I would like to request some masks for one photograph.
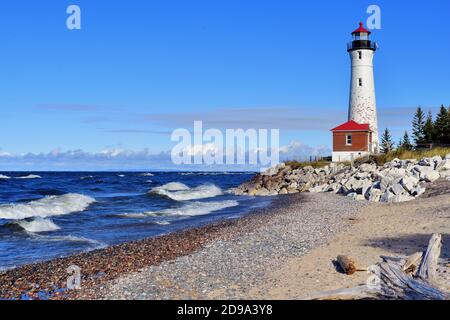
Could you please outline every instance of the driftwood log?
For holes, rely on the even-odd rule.
[[[372,299],[426,300],[450,300],[450,293],[438,289],[436,285],[436,272],[438,264],[447,265],[448,261],[445,261],[439,258],[441,250],[442,238],[440,234],[434,234],[431,238],[427,249],[424,253],[418,252],[406,257],[391,257],[381,256],[383,261],[367,269],[373,274],[368,279],[367,283],[353,288],[347,288],[321,293],[311,298],[314,300],[337,300]]]
[[[342,271],[348,275],[352,275],[353,274],[357,271],[356,262],[352,259],[348,257],[343,255],[339,255],[337,258],[337,262],[342,270]]]

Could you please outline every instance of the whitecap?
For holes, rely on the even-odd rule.
[[[75,212],[80,212],[84,210],[96,200],[90,197],[79,194],[66,194],[61,196],[48,196],[39,200],[37,200],[25,203],[17,203],[0,205],[0,219],[21,220],[33,217],[39,217],[43,218],[53,216],[63,215]]]
[[[0,174],[0,179],[12,179],[8,176],[4,175]]]
[[[156,192],[160,190],[171,191],[176,191],[189,190],[190,188],[186,185],[182,183],[178,182],[171,182],[164,185],[157,187],[154,188],[150,191],[154,191]]]
[[[226,201],[208,202],[188,202],[184,204],[178,208],[168,208],[163,210],[157,211],[151,211],[140,213],[119,214],[118,216],[126,218],[141,218],[163,216],[193,216],[206,215],[210,213],[232,207],[238,206],[240,202],[233,200],[224,200]]]
[[[122,178],[126,176],[125,175],[121,174],[120,174],[117,176]]]
[[[139,176],[150,177],[155,175],[151,173],[143,173],[138,175],[141,175]]]
[[[55,224],[52,220],[38,217],[30,221],[24,220],[18,221],[17,224],[25,230],[29,232],[35,233],[44,232],[55,231],[60,229],[60,227]]]
[[[182,206],[178,208],[170,208],[157,212],[149,212],[146,214],[157,213],[161,213],[165,215],[186,216],[191,216],[206,215],[213,212],[225,209],[230,207],[234,207],[239,205],[238,201],[232,200],[224,200],[226,201],[208,202],[192,202],[186,203]]]
[[[15,179],[41,179],[42,177],[38,175],[30,174],[30,175],[18,177],[15,177]]]
[[[154,224],[163,225],[170,225],[170,222],[166,221],[157,221],[153,223],[156,223]]]
[[[35,240],[41,241],[60,242],[64,242],[87,243],[95,246],[95,248],[102,248],[108,246],[104,243],[96,240],[83,237],[79,236],[68,235],[64,236],[55,236],[41,235],[34,233],[29,233],[30,236]]]
[[[211,184],[205,184],[194,188],[190,188],[185,185],[181,183],[170,183],[166,185],[159,187],[153,188],[149,193],[165,196],[171,199],[178,201],[196,200],[201,199],[215,197],[223,194],[223,192],[220,188],[215,185]]]

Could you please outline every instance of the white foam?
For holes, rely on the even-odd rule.
[[[15,179],[41,179],[42,177],[38,175],[30,174],[30,175],[19,177],[15,177]]]
[[[227,208],[237,206],[239,205],[239,202],[232,200],[225,200],[227,201],[207,202],[189,202],[178,208],[170,208],[158,211],[152,211],[141,213],[120,214],[119,216],[127,218],[141,218],[161,216],[195,216],[204,215]]]
[[[3,175],[0,174],[0,179],[11,179],[9,176]]]
[[[149,177],[154,176],[154,174],[150,173],[143,173],[141,174],[140,175],[140,176]]]
[[[122,177],[122,178],[126,176],[122,174],[119,174],[118,177]]]
[[[90,197],[79,194],[66,194],[61,196],[48,196],[39,200],[33,201],[26,203],[0,205],[0,219],[21,220],[33,217],[39,217],[43,218],[53,216],[63,215],[75,212],[79,212],[84,210],[96,200]]]
[[[182,183],[178,182],[171,182],[162,186],[156,187],[151,190],[151,192],[156,192],[161,190],[170,191],[176,191],[189,190],[190,188],[186,185]]]
[[[49,219],[46,219],[38,217],[30,221],[22,220],[17,222],[17,224],[23,228],[25,230],[29,232],[36,233],[42,232],[55,231],[60,229],[61,228],[54,223],[54,222]]]
[[[95,246],[95,248],[101,248],[106,247],[106,244],[96,240],[83,237],[79,236],[65,235],[67,236],[55,236],[41,235],[33,233],[30,233],[30,236],[35,240],[57,242],[63,241],[64,242],[72,242],[87,243],[91,244]]]
[[[172,215],[185,216],[191,216],[204,215],[230,207],[238,206],[240,204],[234,200],[225,200],[227,201],[211,202],[195,202],[187,203],[181,207],[177,209],[169,209],[163,210],[168,214]]]
[[[194,188],[190,188],[183,184],[175,182],[176,183],[170,183],[166,185],[152,189],[150,192],[151,193],[162,195],[177,201],[197,200],[200,199],[215,197],[223,194],[223,191],[218,187],[212,184],[207,184],[198,186]]]
[[[155,224],[162,225],[170,225],[170,222],[166,221],[156,221]]]

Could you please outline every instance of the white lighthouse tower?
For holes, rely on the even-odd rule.
[[[376,103],[373,63],[374,55],[377,49],[377,43],[370,40],[370,36],[371,32],[365,29],[361,21],[359,28],[352,32],[353,41],[348,44],[347,51],[349,52],[351,60],[351,81],[348,120],[352,120],[360,124],[369,124],[372,135],[369,151],[377,153],[379,150],[379,142]]]

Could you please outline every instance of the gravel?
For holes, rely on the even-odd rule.
[[[106,283],[97,292],[96,298],[111,299],[241,299],[248,298],[249,291],[260,283],[269,281],[266,275],[271,271],[279,269],[286,259],[303,255],[312,249],[327,243],[332,236],[347,229],[361,208],[370,204],[331,194],[324,194],[304,193],[277,197],[273,206],[261,212],[245,217],[221,229],[221,234],[206,242],[204,246],[193,252],[134,272],[121,275],[114,280]],[[208,238],[208,232],[202,235]]]

